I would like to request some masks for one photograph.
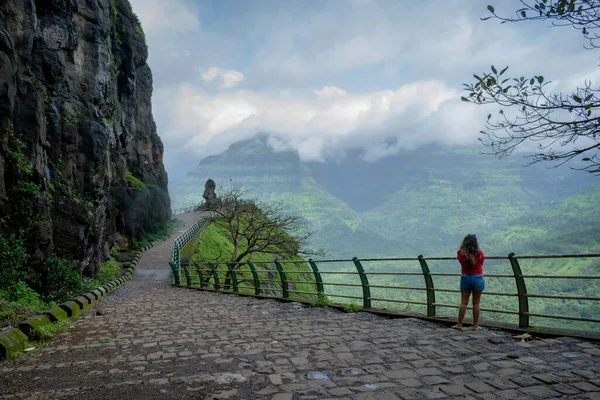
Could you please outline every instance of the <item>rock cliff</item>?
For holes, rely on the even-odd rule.
[[[167,221],[170,216],[170,202],[167,190],[167,176],[162,162],[163,146],[157,133],[151,110],[152,74],[146,62],[147,51],[142,28],[127,0],[1,0],[0,5],[0,230],[4,233],[23,231],[34,264],[39,264],[52,253],[70,260],[83,271],[92,274],[103,259],[119,234],[130,240],[136,240],[144,230],[150,230],[153,224]]]

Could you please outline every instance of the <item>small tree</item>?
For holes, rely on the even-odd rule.
[[[237,263],[241,261],[246,257],[258,252],[277,255],[282,253],[293,254],[310,252],[304,248],[312,234],[303,230],[302,220],[300,216],[284,213],[282,203],[273,204],[261,203],[254,199],[244,198],[248,192],[235,187],[226,190],[219,198],[218,204],[213,211],[214,215],[213,220],[224,223],[229,234],[234,248],[230,261]]]
[[[309,250],[305,247],[313,232],[304,231],[301,216],[284,213],[282,202],[274,204],[261,203],[255,199],[246,199],[248,192],[234,186],[221,193],[213,210],[213,221],[223,223],[229,234],[233,248],[233,252],[229,258],[236,269],[242,260],[256,253],[271,254],[275,257],[281,254],[321,254],[322,251]],[[230,284],[230,273],[226,272],[225,287]]]
[[[475,82],[463,85],[468,93],[462,100],[476,104],[495,104],[502,107],[497,115],[489,114],[486,123],[486,130],[479,132],[483,135],[479,140],[492,149],[492,153],[500,158],[509,155],[516,149],[527,142],[537,142],[537,151],[530,155],[531,163],[543,161],[553,161],[560,165],[579,157],[587,164],[579,169],[600,175],[600,117],[597,112],[600,107],[600,89],[589,81],[585,82],[572,93],[554,93],[548,90],[548,83],[542,75],[530,77],[509,78],[504,75],[508,67],[500,69],[492,66],[490,72],[474,75]],[[482,19],[498,19],[501,23],[537,20],[551,20],[555,26],[571,26],[580,31],[589,42],[588,50],[600,47],[600,0],[520,0],[524,7],[516,11],[516,17],[508,18],[497,15],[493,6],[487,6],[491,16]],[[505,109],[512,109],[512,113],[505,113]]]

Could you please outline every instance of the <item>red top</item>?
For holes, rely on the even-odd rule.
[[[484,254],[482,250],[474,255],[475,262],[473,266],[469,268],[466,263],[466,259],[462,254],[460,250],[457,253],[457,258],[461,266],[461,273],[466,274],[473,275],[482,274],[483,272],[482,266],[484,261]]]

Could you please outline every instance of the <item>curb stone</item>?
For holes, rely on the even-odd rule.
[[[66,311],[59,306],[56,306],[44,312],[44,315],[46,315],[50,321],[54,323],[69,319],[68,318],[68,315]]]
[[[81,309],[77,303],[71,300],[65,302],[60,304],[59,307],[60,307],[66,312],[69,319],[73,318],[77,318],[80,315]]]
[[[0,332],[0,358],[11,358],[15,356],[24,350],[27,344],[28,340],[27,336],[18,328],[14,328],[4,332]]]
[[[0,360],[11,358],[17,355],[25,349],[28,341],[28,335],[31,335],[33,329],[61,321],[77,318],[83,310],[85,311],[92,307],[104,297],[125,283],[131,280],[136,267],[143,253],[153,247],[153,243],[139,250],[136,254],[133,261],[122,276],[101,286],[90,292],[81,295],[74,299],[66,301],[54,307],[19,324],[19,328],[14,328],[0,333]]]
[[[26,336],[30,336],[33,330],[40,327],[51,324],[50,319],[45,315],[37,315],[19,324],[19,328]]]

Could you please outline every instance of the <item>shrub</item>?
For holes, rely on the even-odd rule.
[[[40,295],[24,283],[20,281],[14,284],[8,289],[0,290],[0,327],[17,324],[43,311],[52,306],[42,302]]]
[[[28,276],[27,269],[28,256],[22,240],[15,237],[15,235],[11,235],[7,238],[0,234],[0,289],[7,289],[20,281],[27,281]]]
[[[349,303],[344,309],[345,312],[350,313],[358,312],[362,311],[362,307],[357,304],[356,304],[353,302]]]
[[[58,301],[66,299],[80,292],[82,286],[81,279],[78,273],[73,269],[68,261],[62,260],[55,256],[51,256],[46,261],[43,267],[40,285],[42,297],[47,301]]]
[[[133,175],[128,169],[126,172],[126,180],[128,184],[128,186],[142,190],[147,193],[149,193],[148,189],[144,183]]]
[[[327,296],[323,293],[318,293],[317,298],[309,305],[312,307],[324,307],[329,305],[329,300]]]
[[[121,269],[120,265],[115,259],[110,259],[102,264],[99,269],[98,273],[96,275],[95,279],[100,282],[100,285],[115,279],[119,277]]]
[[[168,221],[166,222],[154,222],[151,227],[150,231],[144,231],[138,240],[132,243],[131,247],[134,251],[154,242],[164,240],[171,236],[174,228],[174,224]]]

